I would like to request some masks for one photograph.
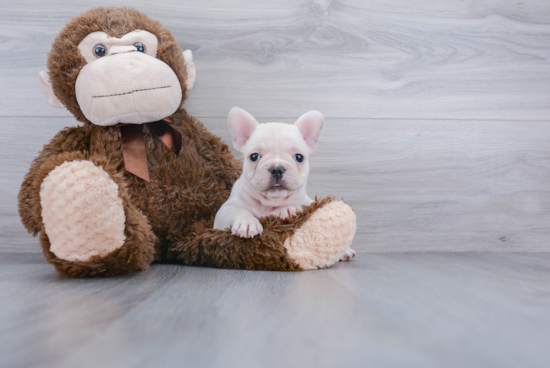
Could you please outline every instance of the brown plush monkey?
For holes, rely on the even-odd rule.
[[[200,122],[189,115],[182,107],[196,76],[190,50],[182,52],[170,31],[134,8],[93,8],[72,19],[56,38],[48,58],[48,71],[40,74],[42,86],[52,105],[67,108],[83,125],[62,130],[45,147],[32,164],[19,192],[19,209],[23,224],[32,235],[40,234],[40,241],[47,260],[54,265],[60,274],[75,277],[110,276],[145,269],[154,261],[218,267],[264,270],[301,270],[327,267],[339,260],[350,246],[356,227],[355,215],[349,206],[330,197],[316,201],[297,217],[287,220],[270,217],[261,220],[265,232],[254,239],[242,239],[232,235],[230,231],[212,230],[215,213],[228,197],[233,183],[240,175],[242,165],[219,138],[208,132]]]

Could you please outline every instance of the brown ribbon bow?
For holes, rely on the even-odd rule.
[[[145,142],[142,124],[119,124],[121,135],[125,169],[131,173],[149,182],[150,181],[147,160]],[[176,156],[180,153],[182,146],[182,133],[171,127],[167,122],[174,122],[170,116],[159,121],[146,124],[150,133],[160,139]]]

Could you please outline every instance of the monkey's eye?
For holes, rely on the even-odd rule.
[[[298,162],[302,162],[304,158],[303,155],[299,154],[296,154],[295,156],[295,160]]]
[[[254,162],[258,160],[260,157],[258,153],[254,153],[250,155],[250,160]]]
[[[100,44],[98,44],[94,46],[93,52],[96,57],[102,57],[106,55],[107,50],[105,46]]]
[[[145,46],[144,44],[140,42],[137,42],[133,45],[136,47],[138,52],[140,52],[144,53],[145,51]]]

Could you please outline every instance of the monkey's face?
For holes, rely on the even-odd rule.
[[[156,35],[146,31],[137,30],[129,33],[120,38],[109,37],[105,32],[94,32],[85,37],[78,47],[87,64],[81,69],[75,83],[76,98],[82,112],[89,121],[96,125],[107,126],[122,123],[140,124],[158,120],[173,114],[181,103],[182,89],[175,73],[167,64],[156,58],[158,43]]]
[[[48,95],[50,103],[56,107],[65,107],[71,111],[78,120],[102,126],[110,126],[120,123],[141,124],[160,120],[176,112],[182,105],[188,91],[192,88],[195,78],[195,72],[191,51],[182,52],[169,30],[139,11],[129,8],[100,8],[92,9],[74,18],[68,23],[55,40],[48,59],[49,72],[41,72],[40,77],[43,91]]]

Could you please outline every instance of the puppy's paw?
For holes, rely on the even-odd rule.
[[[232,234],[244,238],[251,238],[262,233],[263,232],[263,228],[261,224],[258,219],[254,218],[246,218],[242,219],[239,219],[234,222],[231,228],[232,230]]]
[[[348,249],[341,258],[340,261],[348,261],[355,257],[356,253],[353,249]]]
[[[302,212],[302,208],[300,207],[293,206],[289,206],[287,207],[283,207],[274,212],[273,214],[284,220],[285,219],[296,216],[298,213]]]

